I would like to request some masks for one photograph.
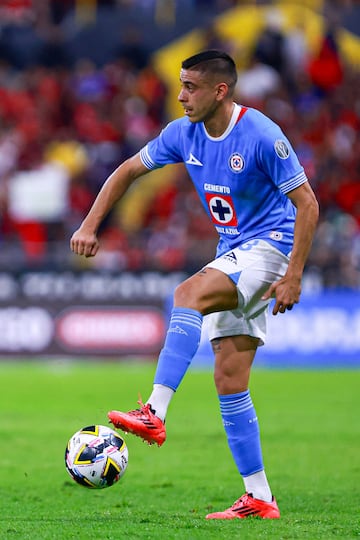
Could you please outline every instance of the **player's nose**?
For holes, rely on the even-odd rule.
[[[186,101],[186,94],[183,89],[181,89],[178,95],[178,101],[181,102],[181,103]]]

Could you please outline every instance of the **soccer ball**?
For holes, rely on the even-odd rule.
[[[124,439],[115,431],[111,428],[100,425],[92,425],[81,429],[70,438],[65,451],[65,465],[68,472],[75,482],[85,487],[101,489],[112,486],[122,477],[126,470],[128,463],[128,449]]]

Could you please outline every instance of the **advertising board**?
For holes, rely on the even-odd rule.
[[[156,272],[110,274],[93,272],[74,273],[30,272],[18,275],[0,273],[0,358],[50,358],[56,356],[63,356],[71,358],[106,358],[120,360],[139,357],[155,360],[163,344],[175,286],[187,276],[182,273],[163,274]],[[302,294],[301,302],[290,312],[269,317],[267,343],[258,349],[255,366],[277,367],[336,368],[360,366],[360,291],[315,291]],[[207,338],[206,321],[205,317],[200,347],[192,363],[194,368],[213,366],[213,354]]]
[[[297,367],[316,368],[329,367],[336,368],[360,366],[360,292],[354,291],[331,292],[327,291],[314,294],[304,294],[299,304],[295,306],[292,311],[274,316],[270,313],[268,321],[268,336],[266,344],[258,349],[255,362],[256,366],[279,367]],[[202,366],[210,365],[213,361],[211,348],[207,341],[205,321],[201,343],[193,365]]]

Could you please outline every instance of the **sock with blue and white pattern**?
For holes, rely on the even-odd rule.
[[[164,346],[160,354],[154,380],[154,384],[160,384],[171,388],[176,391],[188,368],[198,348],[200,342],[202,323],[203,318],[200,312],[189,308],[174,307],[172,311],[171,317]]]

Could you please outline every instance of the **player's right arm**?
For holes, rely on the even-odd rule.
[[[74,233],[71,238],[70,243],[71,250],[75,253],[87,257],[91,257],[95,256],[99,248],[99,242],[97,236],[98,229],[102,221],[113,207],[116,202],[120,200],[130,186],[135,180],[150,171],[142,162],[138,153],[121,164],[106,180],[98,194],[89,212],[78,229]]]

